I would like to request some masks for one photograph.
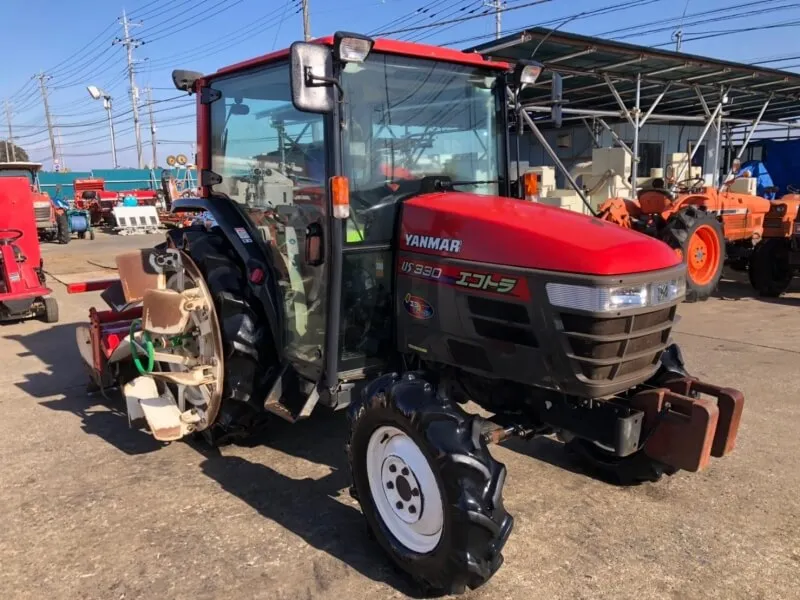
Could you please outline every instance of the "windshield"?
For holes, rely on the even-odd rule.
[[[350,182],[351,206],[355,212],[378,208],[392,201],[399,191],[405,196],[419,192],[421,178],[432,175],[444,175],[450,177],[458,191],[497,195],[501,191],[506,176],[504,140],[496,84],[496,74],[482,69],[431,60],[381,54],[371,54],[364,64],[348,63],[341,78],[345,101],[344,112],[344,167]],[[391,226],[377,237],[391,236]]]
[[[28,179],[31,184],[35,184],[34,173],[27,169],[0,169],[0,177],[24,177]]]

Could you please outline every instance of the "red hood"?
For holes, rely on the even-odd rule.
[[[404,202],[400,245],[402,249],[429,254],[437,254],[465,260],[545,270],[596,275],[620,275],[658,270],[678,265],[681,259],[665,244],[650,237],[589,216],[542,204],[499,197],[450,192],[425,194]]]

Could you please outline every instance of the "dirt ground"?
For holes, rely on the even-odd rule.
[[[245,599],[405,598],[415,591],[394,571],[368,536],[357,504],[347,495],[348,477],[343,449],[345,414],[320,413],[294,427],[278,421],[266,435],[247,446],[212,451],[187,443],[159,444],[142,432],[129,430],[121,404],[84,393],[85,376],[75,347],[74,330],[98,295],[67,296],[60,281],[107,275],[116,251],[153,243],[153,238],[99,236],[95,242],[74,240],[69,246],[45,245],[45,263],[61,308],[61,321],[53,327],[35,321],[1,326],[0,355],[6,366],[0,371],[1,405],[5,433],[0,439],[0,566],[0,594],[3,598],[102,599],[240,598]],[[586,475],[549,438],[527,443],[513,441],[493,451],[509,469],[504,499],[517,524],[505,549],[505,565],[486,586],[467,595],[473,599],[800,599],[800,381],[800,292],[772,302],[751,298],[748,286],[726,279],[718,297],[702,304],[682,305],[676,335],[693,374],[745,391],[746,405],[737,450],[702,474],[679,473],[658,483],[631,488],[615,488]]]

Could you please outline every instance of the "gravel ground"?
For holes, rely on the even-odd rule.
[[[320,412],[297,426],[277,422],[267,434],[248,445],[213,451],[188,443],[159,444],[143,433],[128,429],[122,403],[84,393],[85,376],[74,344],[74,326],[83,320],[98,295],[67,296],[58,281],[107,275],[116,252],[154,243],[154,236],[113,237],[100,234],[95,242],[74,240],[69,246],[45,245],[45,265],[61,307],[61,321],[53,327],[34,321],[1,326],[0,353],[7,366],[0,374],[4,394],[0,398],[7,434],[0,439],[0,502],[4,517],[0,540],[0,593],[4,598],[71,599],[263,598],[277,600],[321,598],[403,598],[415,592],[390,566],[367,535],[361,512],[345,491],[349,482],[343,449],[345,414]],[[505,565],[486,586],[467,595],[475,599],[800,599],[800,413],[797,367],[800,350],[800,293],[772,302],[754,299],[741,281],[725,280],[718,297],[702,304],[682,305],[675,336],[694,375],[745,391],[746,405],[737,450],[701,474],[679,473],[658,483],[631,488],[615,488],[584,473],[549,438],[525,443],[513,440],[493,452],[510,469],[504,498],[517,523],[505,551]]]

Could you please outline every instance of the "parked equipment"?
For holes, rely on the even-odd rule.
[[[58,321],[58,308],[55,298],[50,297],[51,291],[47,288],[40,251],[33,208],[33,199],[35,195],[31,189],[30,180],[27,176],[15,177],[0,177],[0,321],[18,320],[42,316],[46,322],[50,323]]]
[[[46,241],[57,241],[62,244],[67,244],[71,237],[67,215],[64,210],[55,206],[47,193],[40,191],[38,175],[42,165],[38,163],[26,162],[9,162],[0,164],[0,177],[24,177],[27,181],[32,194],[32,202],[35,214],[35,224],[39,240]]]
[[[84,239],[88,236],[90,240],[95,240],[95,233],[92,224],[92,218],[91,214],[88,210],[76,209],[68,209],[66,213],[69,225],[70,234],[76,234],[79,239]]]
[[[770,209],[770,201],[749,192],[755,180],[747,178],[736,179],[722,191],[706,185],[702,177],[693,178],[670,185],[662,179],[653,181],[651,187],[638,190],[636,200],[613,198],[602,204],[598,212],[599,218],[645,233],[666,242],[678,255],[687,266],[686,287],[686,301],[706,300],[716,289],[726,260],[736,264],[748,260],[750,254],[763,235],[765,216]]]
[[[672,249],[648,237],[579,214],[508,197],[504,112],[508,82],[533,84],[542,67],[520,64],[511,78],[509,65],[443,48],[339,34],[207,75],[175,70],[175,87],[198,95],[200,142],[201,197],[175,200],[173,211],[205,210],[214,218],[188,228],[171,230],[160,247],[117,256],[119,280],[70,285],[70,292],[100,290],[111,310],[90,312],[91,324],[78,328],[78,344],[96,385],[122,387],[132,425],[144,424],[158,440],[176,440],[196,433],[217,444],[252,432],[266,411],[292,422],[308,417],[316,406],[348,410],[350,433],[346,443],[355,495],[378,542],[396,564],[433,590],[455,592],[480,586],[498,570],[513,521],[501,499],[507,469],[492,457],[487,446],[505,439],[555,433],[593,468],[624,483],[653,481],[678,469],[698,471],[733,450],[744,400],[741,393],[689,377],[670,334],[684,290],[684,267]],[[237,180],[265,161],[294,187],[292,196],[270,186],[239,186]],[[487,420],[464,410],[470,399],[495,415]],[[241,151],[255,137],[260,155],[248,161]],[[319,190],[301,205],[295,202],[298,188]],[[441,154],[456,146],[460,154]]]
[[[748,273],[750,284],[763,297],[778,297],[786,291],[800,268],[800,194],[788,194],[779,199],[772,201],[770,211],[766,214],[763,239],[756,245],[749,262]]]

